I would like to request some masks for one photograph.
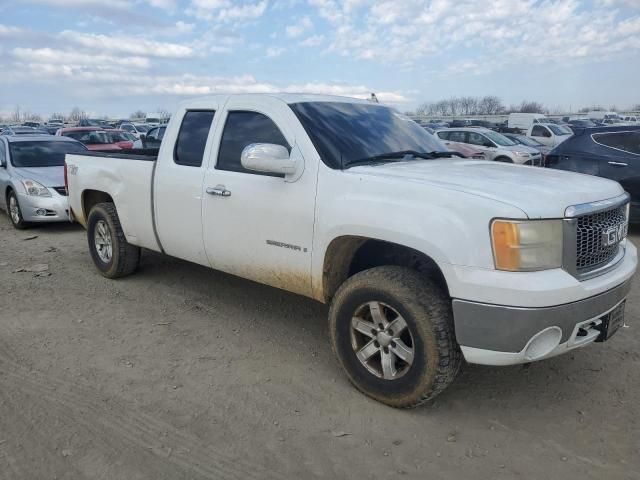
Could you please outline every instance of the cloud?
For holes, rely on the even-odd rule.
[[[255,3],[235,3],[228,0],[192,0],[191,5],[186,11],[189,14],[196,17],[201,20],[214,21],[225,23],[242,23],[256,19],[262,16],[266,11],[268,4],[267,0],[261,0]]]
[[[607,59],[611,53],[637,57],[640,47],[640,16],[637,12],[621,11],[613,6],[637,6],[640,0],[597,0],[590,4],[576,0],[494,0],[488,3],[471,0],[352,0],[307,0],[319,16],[327,21],[330,28],[325,34],[328,39],[328,51],[339,55],[407,68],[426,68],[435,58],[445,72],[487,72],[524,63],[528,65],[553,62],[566,67],[577,61],[599,61]]]
[[[266,51],[266,54],[267,58],[273,58],[278,57],[284,53],[286,49],[281,47],[268,47]]]
[[[24,34],[24,30],[17,27],[0,24],[0,38],[16,38]]]
[[[108,52],[113,53],[119,52],[125,54],[154,57],[167,58],[187,58],[195,55],[193,47],[172,43],[154,41],[143,38],[131,36],[113,36],[101,34],[90,34],[66,30],[59,34],[60,38],[71,43],[87,48],[94,49],[97,54]]]
[[[12,55],[17,59],[24,62],[53,65],[60,64],[65,64],[71,69],[82,69],[86,67],[95,67],[107,69],[117,66],[146,69],[150,67],[150,63],[148,58],[140,57],[128,57],[119,55],[99,54],[93,54],[80,53],[76,51],[68,51],[45,48],[34,49],[30,48],[18,48],[12,49]]]
[[[306,17],[301,18],[298,22],[292,25],[287,26],[285,31],[287,37],[292,38],[296,38],[300,36],[307,31],[313,28],[313,23],[309,17],[305,16]]]
[[[324,35],[315,35],[305,39],[298,44],[302,47],[316,47],[320,45],[324,42]]]
[[[307,83],[283,85],[258,81],[253,75],[244,75],[227,77],[219,76],[202,76],[189,74],[177,75],[154,75],[139,71],[133,72],[128,68],[114,68],[106,71],[84,68],[77,68],[67,63],[49,63],[50,55],[46,55],[42,64],[37,61],[20,64],[18,69],[12,68],[9,75],[0,76],[0,85],[23,82],[28,79],[53,88],[64,88],[75,89],[83,95],[92,98],[108,98],[111,103],[118,98],[134,98],[140,102],[142,97],[155,96],[172,96],[181,97],[223,94],[258,93],[268,94],[283,93],[299,93],[336,95],[367,99],[374,90],[381,101],[391,103],[406,103],[407,99],[401,92],[389,91],[379,91],[369,86],[326,83]]]
[[[186,23],[182,21],[177,21],[175,25],[175,29],[176,33],[181,34],[189,33],[193,32],[194,28],[195,28],[195,24],[191,23]]]

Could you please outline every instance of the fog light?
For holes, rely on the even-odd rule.
[[[41,216],[46,216],[47,211],[44,209],[37,209],[36,211],[36,215]]]
[[[530,340],[525,352],[525,358],[528,360],[535,360],[544,357],[553,351],[560,343],[562,336],[562,332],[559,327],[553,326],[555,327],[550,327],[538,333]]]

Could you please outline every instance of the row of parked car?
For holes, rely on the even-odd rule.
[[[31,125],[7,126],[0,128],[0,135],[8,136],[35,135],[52,135],[69,137],[78,141],[84,145],[90,150],[130,150],[136,148],[158,148],[166,129],[166,125],[151,125],[126,122],[115,126],[95,126],[62,127],[55,125],[35,126]]]

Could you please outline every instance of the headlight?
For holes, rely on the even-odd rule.
[[[529,157],[530,155],[529,153],[516,151],[514,153],[518,156],[525,157]]]
[[[33,180],[24,180],[22,182],[28,195],[35,196],[47,197],[51,197],[50,191],[45,187],[39,183]]]
[[[499,270],[514,271],[532,271],[558,268],[562,267],[562,239],[563,233],[562,220],[545,220],[523,221],[493,220],[491,227],[491,233],[495,267]]]

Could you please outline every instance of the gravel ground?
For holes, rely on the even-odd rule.
[[[0,479],[44,479],[167,480],[225,478],[411,478],[640,479],[640,294],[638,284],[633,287],[627,311],[629,326],[610,341],[535,365],[497,368],[467,365],[454,384],[430,406],[408,411],[395,410],[370,400],[351,387],[334,360],[328,341],[326,307],[307,299],[146,251],[139,273],[114,282],[98,276],[89,257],[84,231],[73,225],[54,225],[17,232],[0,213],[0,464]],[[49,264],[47,273],[13,271],[38,264]]]

